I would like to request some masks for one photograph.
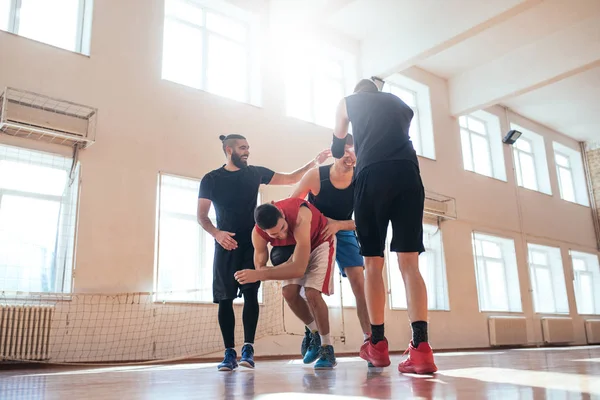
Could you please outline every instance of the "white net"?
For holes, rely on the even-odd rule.
[[[30,293],[17,299],[14,294],[2,293],[0,297],[0,361],[34,361],[54,363],[110,363],[163,361],[196,357],[223,350],[223,343],[217,319],[218,306],[214,304],[181,304],[156,301],[157,293],[84,294]],[[263,300],[261,304],[256,339],[285,333],[282,296],[279,283],[273,282],[263,282]],[[243,343],[242,304],[235,304],[236,324],[236,344]]]

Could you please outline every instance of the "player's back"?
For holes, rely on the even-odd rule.
[[[418,165],[417,156],[409,136],[409,128],[415,112],[399,98],[393,94],[380,92],[359,92],[346,97],[346,106],[349,119],[352,125],[352,133],[354,137],[354,145],[357,157],[356,176],[365,168],[378,162],[396,160],[409,160]]]

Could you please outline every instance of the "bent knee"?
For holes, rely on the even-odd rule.
[[[293,301],[300,297],[300,287],[297,285],[289,285],[282,288],[282,294],[283,296],[286,301]]]
[[[322,300],[322,295],[320,291],[313,288],[311,288],[305,287],[305,294],[306,298],[309,303],[314,303],[319,301]]]

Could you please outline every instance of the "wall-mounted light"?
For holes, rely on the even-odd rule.
[[[509,144],[511,145],[515,143],[522,134],[522,132],[513,129],[509,131],[503,139],[503,143]]]

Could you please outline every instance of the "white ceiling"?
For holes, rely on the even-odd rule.
[[[460,115],[496,104],[503,104],[522,115],[579,140],[600,142],[600,0],[317,0],[311,0],[318,8],[318,18],[328,27],[360,42],[361,46],[363,76],[377,75],[385,77],[415,66],[447,79],[451,109],[454,115]]]

